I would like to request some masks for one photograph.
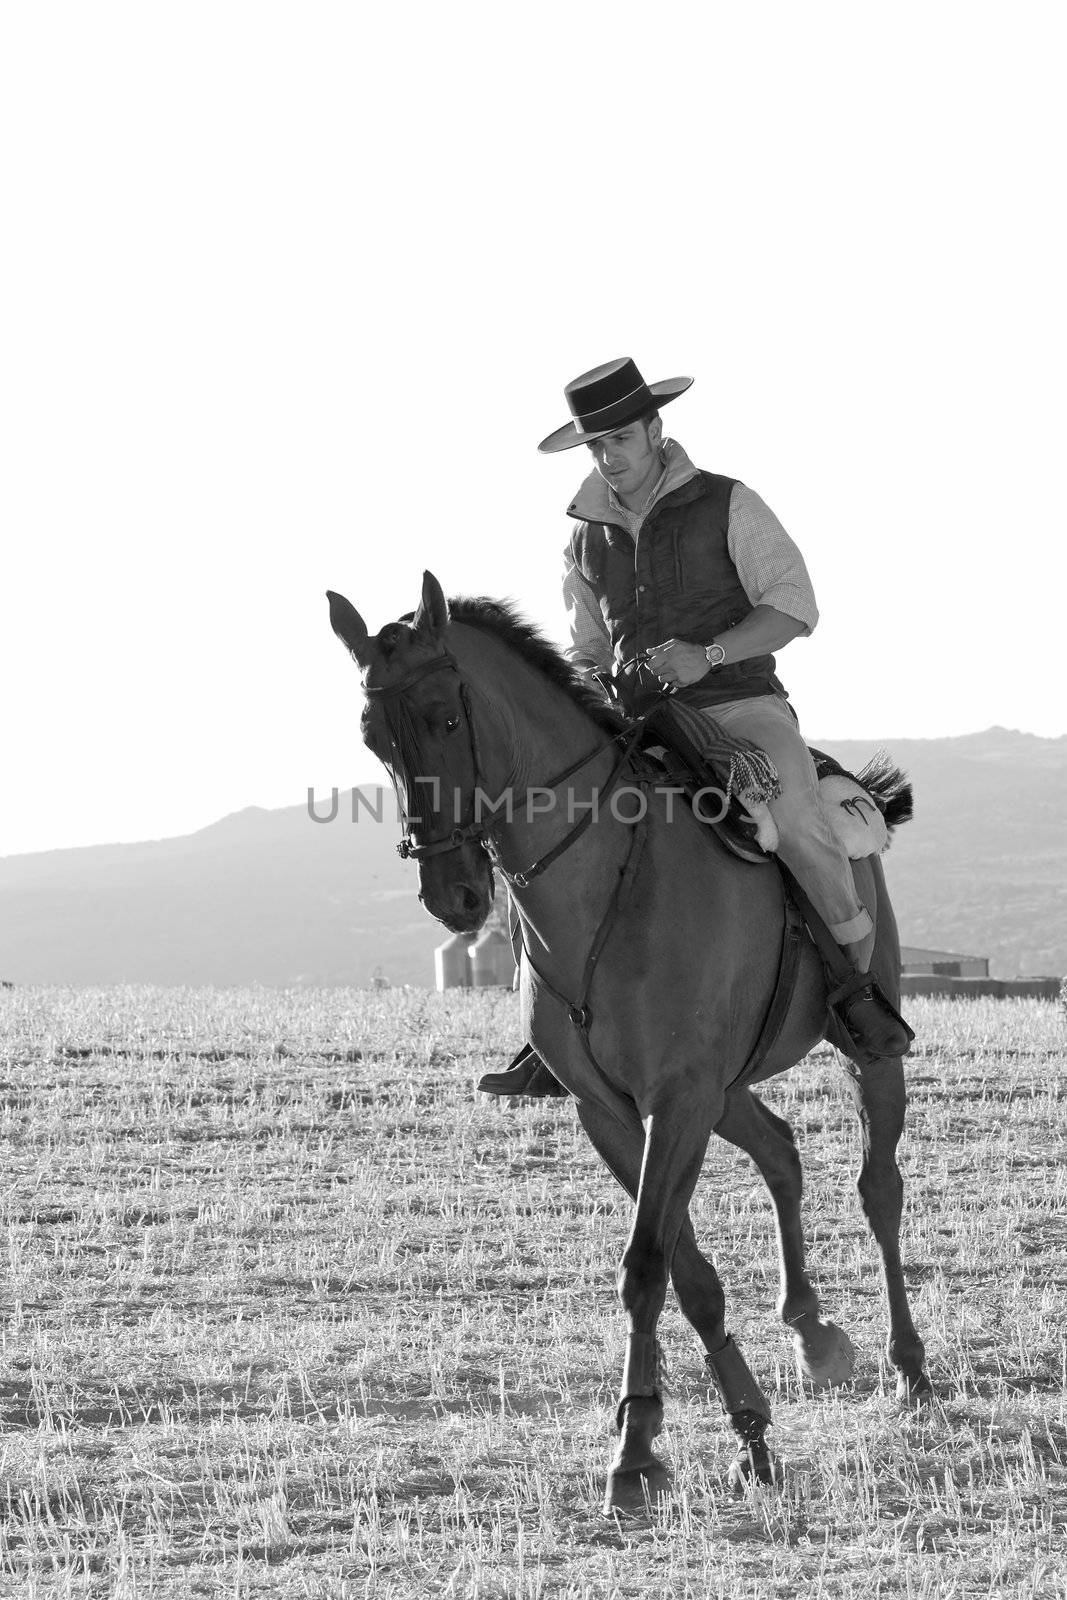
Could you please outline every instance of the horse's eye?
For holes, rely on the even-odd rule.
[[[456,731],[460,724],[460,719],[457,715],[447,718],[445,725],[447,732],[452,733]]]

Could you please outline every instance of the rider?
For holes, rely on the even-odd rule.
[[[543,454],[587,445],[594,467],[567,508],[575,523],[565,554],[563,589],[572,634],[568,657],[581,672],[608,671],[647,651],[649,671],[630,684],[630,702],[640,711],[665,684],[674,687],[675,698],[768,753],[776,768],[782,792],[769,805],[779,835],[777,849],[859,976],[867,974],[875,937],[870,913],[858,900],[851,866],[819,800],[815,767],[776,673],[773,652],[813,630],[819,616],[801,552],[760,497],[740,482],[697,469],[679,443],[664,437],[659,410],[690,387],[691,377],[648,385],[628,357],[585,372],[564,388],[573,419],[540,442]],[[872,981],[857,984],[842,1017],[855,1042],[876,1056],[905,1052],[910,1035]],[[537,1092],[538,1082],[519,1069],[490,1076],[482,1085],[497,1093]]]

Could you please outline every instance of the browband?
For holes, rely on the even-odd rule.
[[[404,692],[413,684],[431,672],[449,667],[458,669],[452,656],[447,652],[439,656],[434,657],[417,667],[402,680],[394,685],[380,687],[364,685],[364,692],[369,695],[373,695],[386,699],[396,696]]]

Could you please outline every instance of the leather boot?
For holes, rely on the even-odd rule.
[[[565,1097],[568,1093],[550,1072],[538,1055],[528,1043],[522,1047],[505,1071],[485,1073],[478,1082],[478,1089],[489,1094],[504,1096],[524,1095],[531,1097]]]
[[[871,1057],[898,1057],[907,1053],[915,1034],[882,992],[876,980],[868,972],[857,972],[828,995],[828,1003],[855,1044]]]

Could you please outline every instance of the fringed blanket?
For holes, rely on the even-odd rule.
[[[781,784],[773,762],[765,752],[746,739],[725,731],[708,713],[672,700],[666,714],[715,774],[728,802],[735,795],[754,825],[757,843],[768,853],[777,849],[779,835],[767,804],[781,793]],[[888,843],[888,832],[881,806],[855,777],[823,752],[812,751],[819,783],[819,796],[835,834],[852,861],[883,851]]]
[[[767,803],[781,794],[781,784],[774,763],[762,749],[740,736],[728,733],[706,712],[672,699],[668,714],[702,758],[715,771],[728,803],[735,795],[755,826],[757,843],[767,852],[775,851],[778,843],[778,832]]]

